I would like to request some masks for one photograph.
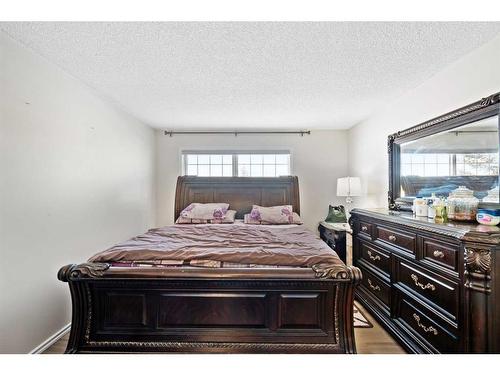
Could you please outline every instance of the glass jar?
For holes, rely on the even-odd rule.
[[[447,200],[447,213],[448,219],[452,220],[461,221],[471,221],[476,219],[476,215],[478,207],[479,201],[473,194],[473,191],[468,189],[464,186],[460,186],[451,192]]]

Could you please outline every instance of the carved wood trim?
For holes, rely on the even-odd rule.
[[[329,278],[337,280],[352,280],[353,284],[358,284],[362,278],[360,269],[356,267],[351,266],[339,265],[324,265],[320,264],[318,265],[313,265],[312,268],[317,278]]]
[[[62,281],[67,282],[71,280],[82,278],[98,278],[104,276],[105,272],[110,268],[110,264],[104,263],[84,263],[76,265],[74,264],[64,266],[59,270],[58,275],[58,279]]]
[[[500,93],[496,93],[481,99],[475,102],[463,107],[419,124],[401,131],[399,131],[389,136],[394,139],[416,133],[431,127],[465,115],[476,111],[489,106],[500,102]]]
[[[465,287],[476,291],[488,294],[491,292],[491,249],[480,247],[478,249],[477,245],[466,244],[464,257],[465,265]]]
[[[388,160],[388,176],[389,180],[388,201],[388,207],[392,210],[409,210],[409,205],[396,201],[399,196],[399,144],[405,139],[416,139],[420,136],[426,136],[461,125],[459,121],[468,122],[472,122],[479,118],[487,113],[491,116],[498,113],[500,101],[500,93],[496,93],[468,105],[408,128],[389,135],[387,140]]]
[[[289,343],[258,343],[226,342],[181,342],[177,341],[163,342],[117,341],[90,341],[86,344],[91,347],[112,348],[130,348],[175,349],[185,350],[200,349],[224,349],[247,350],[283,351],[302,351],[321,350],[330,351],[340,349],[339,343],[333,344],[324,344],[320,343],[314,344],[301,343],[303,344]]]

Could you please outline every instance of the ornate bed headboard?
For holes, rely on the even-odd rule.
[[[300,213],[299,189],[297,176],[271,177],[264,178],[252,177],[207,177],[179,176],[177,182],[175,202],[174,221],[179,217],[181,211],[191,203],[230,203],[230,208],[237,211],[236,218],[242,219],[244,214],[250,212],[253,204],[264,206],[273,206],[277,205],[292,204],[294,212]]]

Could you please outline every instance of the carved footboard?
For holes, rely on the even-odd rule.
[[[70,285],[73,312],[71,331],[66,353],[105,352],[189,352],[212,353],[355,353],[353,326],[353,292],[362,277],[359,268],[343,266],[326,269],[207,269],[191,268],[169,269],[142,269],[110,267],[106,264],[87,263],[65,266],[59,271],[58,278]]]

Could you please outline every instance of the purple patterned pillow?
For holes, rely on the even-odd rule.
[[[235,218],[236,212],[235,210],[228,210],[226,213],[225,217],[221,219],[216,218],[212,219],[193,219],[180,216],[178,218],[175,223],[178,224],[231,224],[235,222]]]
[[[188,219],[212,220],[217,219],[222,221],[225,217],[229,207],[229,204],[225,203],[193,203],[188,206],[180,213],[180,217]]]
[[[272,224],[289,224],[293,223],[293,211],[291,205],[276,206],[268,207],[264,207],[253,204],[252,211],[255,219],[258,215],[261,221]]]
[[[247,224],[257,224],[255,225],[262,224],[277,224],[275,223],[267,222],[256,218],[256,216],[252,217],[251,213],[249,214],[245,214],[244,217],[244,223]],[[303,224],[303,222],[299,215],[293,211],[292,215],[293,219],[291,223],[290,222],[278,223],[281,224],[295,224],[299,225]]]

